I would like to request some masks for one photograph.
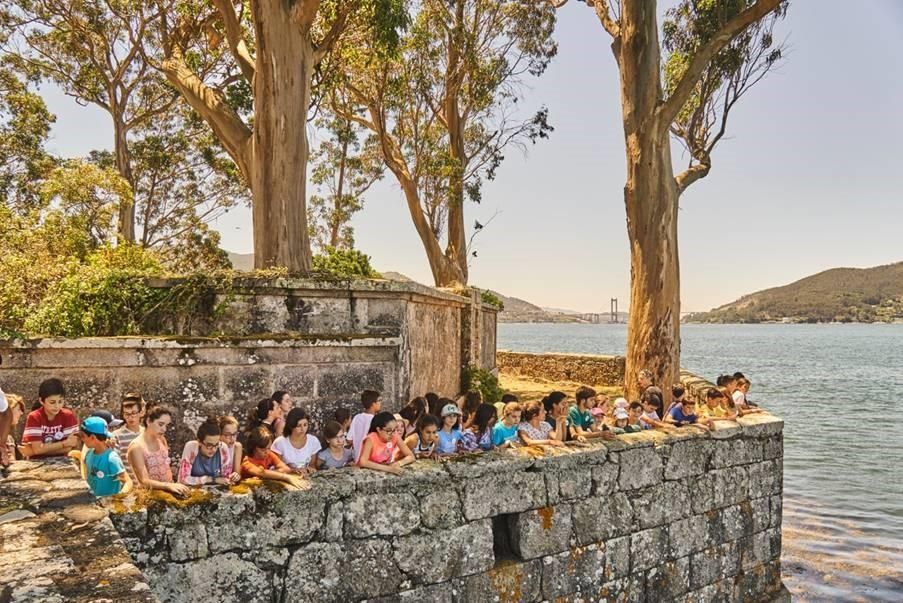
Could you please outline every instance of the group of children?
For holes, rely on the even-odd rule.
[[[166,492],[184,498],[194,486],[235,484],[246,478],[276,479],[296,488],[314,471],[353,466],[396,474],[418,459],[436,459],[462,453],[535,445],[563,446],[567,441],[584,442],[593,438],[611,439],[620,434],[652,429],[673,430],[690,426],[712,430],[715,420],[729,420],[761,410],[747,400],[750,382],[741,374],[719,377],[718,387],[709,389],[700,404],[688,397],[682,384],[671,386],[672,402],[665,410],[661,390],[653,385],[648,371],[640,371],[639,380],[642,396],[632,403],[621,397],[610,403],[607,396],[585,386],[577,389],[572,402],[564,392],[553,391],[541,400],[521,403],[514,394],[505,394],[497,404],[484,403],[479,392],[470,392],[455,401],[432,393],[413,399],[396,414],[382,410],[381,393],[366,389],[361,396],[362,412],[355,414],[341,407],[323,427],[319,438],[310,432],[312,422],[304,409],[295,406],[289,392],[277,391],[251,409],[244,432],[235,416],[206,419],[197,429],[195,439],[185,444],[174,476],[166,435],[172,421],[172,412],[162,405],[147,406],[139,393],[126,393],[120,404],[120,420],[101,408],[81,421],[65,405],[65,388],[59,379],[49,379],[39,384],[39,405],[27,415],[20,446],[2,447],[5,460],[16,451],[25,458],[69,455],[80,460],[83,476],[97,497],[127,493],[135,486]],[[15,425],[26,410],[21,398],[0,393]]]

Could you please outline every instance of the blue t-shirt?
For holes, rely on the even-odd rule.
[[[462,433],[460,429],[452,429],[450,433],[447,433],[443,428],[438,433],[438,447],[437,452],[440,454],[452,454],[457,452],[457,442],[462,438]]]
[[[97,455],[93,450],[88,449],[85,458],[86,478],[90,489],[94,495],[99,497],[118,494],[123,484],[115,477],[126,471],[124,465],[117,452],[112,449],[108,449]]]
[[[517,424],[510,427],[506,426],[502,421],[498,421],[493,428],[492,441],[495,446],[499,446],[509,441],[517,442]]]
[[[670,414],[676,423],[696,423],[698,418],[696,414],[688,415],[684,414],[682,405],[676,405],[671,409]]]

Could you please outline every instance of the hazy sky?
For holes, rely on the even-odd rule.
[[[903,176],[903,0],[869,0],[852,4],[835,1],[795,0],[779,32],[792,46],[783,67],[751,91],[734,109],[727,136],[715,150],[711,175],[693,185],[681,198],[680,239],[683,311],[706,310],[756,290],[783,284],[824,269],[840,266],[868,267],[902,260]],[[498,215],[475,241],[478,256],[471,265],[471,283],[543,305],[587,311],[607,311],[610,297],[618,297],[623,310],[629,301],[629,256],[622,191],[625,169],[616,67],[605,34],[591,9],[573,1],[560,11],[557,33],[560,52],[543,78],[532,83],[524,107],[548,106],[555,132],[524,155],[511,150],[495,181],[486,185],[481,206],[467,205],[467,224]],[[378,270],[401,272],[431,284],[430,270],[398,186],[390,175],[369,192],[365,208],[354,220],[358,248],[369,254]],[[68,156],[84,155],[93,148],[110,148],[112,134],[105,113],[78,105],[55,90],[44,87],[48,105],[58,115],[50,150]],[[250,210],[235,210],[217,223],[227,250],[251,252]]]

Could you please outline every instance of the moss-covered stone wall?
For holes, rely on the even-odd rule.
[[[210,600],[247,603],[334,601],[536,602],[546,600],[579,601],[766,601],[780,590],[782,459],[782,420],[769,415],[752,415],[736,423],[720,421],[712,434],[687,429],[675,434],[652,432],[619,436],[616,441],[569,445],[561,449],[535,447],[458,457],[442,462],[420,460],[398,477],[352,468],[316,474],[304,490],[288,491],[265,483],[205,493],[186,505],[166,496],[112,502],[111,519],[162,602]]]

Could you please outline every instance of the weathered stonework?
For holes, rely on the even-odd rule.
[[[6,475],[0,474],[0,602],[39,603],[111,601],[127,603],[153,603],[157,601],[145,578],[133,563],[121,539],[107,517],[107,512],[90,493],[70,459],[13,463]]]
[[[183,325],[174,325],[159,336],[120,338],[43,339],[0,341],[4,391],[22,394],[30,407],[42,379],[58,376],[67,387],[67,404],[79,413],[99,406],[118,413],[122,393],[140,391],[148,401],[167,405],[175,412],[168,440],[174,458],[208,415],[232,414],[243,422],[256,402],[278,390],[286,390],[311,413],[315,431],[341,406],[359,412],[361,390],[376,389],[382,391],[385,410],[397,410],[411,398],[431,391],[454,398],[461,390],[463,358],[474,358],[483,369],[495,367],[495,309],[479,301],[413,283],[381,281],[351,281],[335,283],[282,279],[245,283],[220,301],[226,309],[209,321],[193,322],[190,334],[183,334]],[[464,326],[471,315],[477,317],[474,328]],[[159,281],[156,286],[172,286],[171,282]]]
[[[132,499],[109,503],[112,518],[161,601],[410,601],[467,602],[610,601],[769,601],[780,589],[781,458],[763,460],[761,451],[780,435],[781,419],[762,414],[730,430],[730,437],[688,430],[675,434],[646,433],[554,449],[534,448],[462,456],[440,463],[421,459],[398,477],[349,468],[314,475],[303,491],[282,491],[278,485],[252,483],[235,491],[212,489],[188,506],[162,494],[143,505]],[[726,451],[745,451],[729,467],[719,467]]]
[[[513,375],[543,379],[551,381],[562,381],[582,383],[589,385],[602,385],[622,387],[624,382],[625,358],[621,356],[614,356],[549,353],[536,354],[507,351],[497,351],[496,356],[496,363],[500,372]]]

